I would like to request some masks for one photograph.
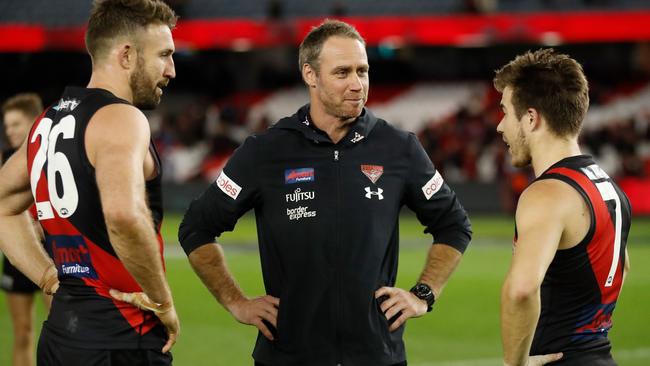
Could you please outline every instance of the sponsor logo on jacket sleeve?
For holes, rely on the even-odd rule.
[[[428,200],[436,193],[442,188],[444,181],[440,173],[437,170],[435,174],[423,187],[422,185],[422,190],[426,199]]]
[[[237,198],[242,189],[241,187],[230,178],[222,171],[215,181],[215,183],[221,191],[233,199]]]

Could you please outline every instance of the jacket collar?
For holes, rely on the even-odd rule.
[[[299,109],[294,115],[282,119],[270,128],[276,128],[290,130],[295,130],[301,133],[304,137],[317,143],[326,143],[333,144],[328,135],[323,131],[317,128],[311,121],[309,117],[309,111],[310,105],[306,104]],[[376,124],[377,120],[375,116],[364,107],[361,115],[353,122],[351,127],[347,134],[339,143],[346,146],[350,146],[360,142],[367,138]]]

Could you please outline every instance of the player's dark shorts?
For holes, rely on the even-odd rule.
[[[618,365],[612,357],[611,353],[607,350],[602,352],[577,353],[565,353],[562,359],[558,361],[547,364],[547,365],[551,366],[616,366]]]
[[[38,286],[32,282],[26,276],[10,263],[7,257],[3,257],[3,263],[2,274],[0,278],[0,288],[9,293],[31,294],[40,290]]]
[[[37,366],[168,366],[172,365],[172,357],[171,352],[164,354],[160,350],[142,349],[128,349],[122,350],[110,349],[106,350],[84,349],[66,346],[47,332],[42,332],[39,340],[37,352]]]
[[[405,360],[404,362],[392,365],[393,366],[407,366],[407,362]],[[255,361],[254,366],[267,366],[267,365],[257,362],[256,363]]]

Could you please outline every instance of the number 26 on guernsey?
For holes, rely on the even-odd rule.
[[[77,210],[79,197],[70,163],[64,153],[56,151],[56,145],[59,139],[73,139],[75,130],[75,118],[71,114],[60,120],[58,124],[52,127],[53,120],[46,118],[42,118],[29,143],[36,143],[37,135],[41,137],[40,146],[34,158],[30,176],[30,181],[33,195],[36,200],[36,188],[39,182],[43,168],[47,162],[46,178],[50,202],[36,202],[40,220],[52,218],[50,203],[60,217],[65,218],[69,217]],[[57,173],[60,179],[62,191],[60,196],[56,185]]]

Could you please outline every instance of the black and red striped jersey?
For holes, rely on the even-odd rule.
[[[108,292],[111,288],[126,292],[137,292],[142,290],[114,252],[106,227],[94,170],[87,157],[84,138],[87,125],[95,112],[106,105],[127,102],[102,89],[68,87],[59,101],[47,109],[43,116],[36,121],[28,137],[28,165],[31,187],[39,220],[44,230],[46,240],[45,247],[58,269],[60,287],[54,297],[52,309],[42,329],[74,347],[100,349],[162,348],[166,338],[164,329],[155,315],[125,303],[113,300]],[[159,242],[161,261],[163,261],[163,244],[159,229],[162,219],[161,165],[152,141],[150,150],[157,167],[157,177],[146,183],[146,194]]]
[[[608,333],[612,326],[612,315],[621,289],[625,260],[625,249],[631,222],[631,209],[627,196],[590,156],[582,155],[562,159],[547,170],[536,179],[557,179],[567,183],[579,192],[586,202],[591,215],[591,223],[585,238],[573,248],[558,250],[547,271],[541,287],[541,312],[531,348],[531,355],[563,352],[565,357],[557,364],[593,364],[585,361],[598,359],[599,355],[610,361],[598,365],[616,365],[611,358]]]

